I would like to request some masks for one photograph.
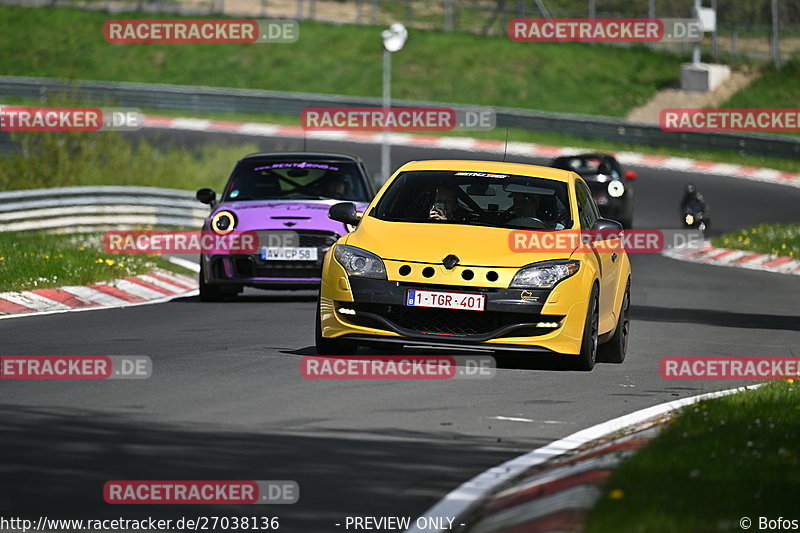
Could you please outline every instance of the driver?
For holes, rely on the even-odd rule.
[[[539,197],[522,193],[516,192],[512,194],[512,205],[509,211],[511,218],[529,217],[538,218],[537,214],[539,206]]]
[[[345,199],[347,191],[347,182],[340,176],[336,176],[327,180],[323,186],[323,195],[329,198],[338,199]]]
[[[563,229],[565,226],[551,216],[547,216],[547,213],[540,215],[540,197],[537,195],[533,195],[517,192],[511,193],[512,201],[512,205],[507,212],[508,217],[508,221],[518,218],[534,218],[540,220],[550,228],[558,230]]]

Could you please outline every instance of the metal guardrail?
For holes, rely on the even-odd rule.
[[[331,107],[336,106],[381,107],[380,98],[374,98],[278,91],[117,82],[80,81],[74,82],[60,79],[0,76],[0,97],[9,97],[43,99],[50,92],[68,92],[77,90],[83,99],[101,104],[117,106],[180,110],[189,112],[214,111],[252,113],[267,113],[297,115],[306,107]],[[497,127],[508,127],[633,144],[737,151],[744,154],[791,158],[800,156],[800,137],[780,135],[683,132],[664,132],[656,125],[632,122],[621,119],[584,115],[552,113],[494,106]],[[486,109],[486,107],[430,102],[395,100],[393,106],[452,107],[463,109]]]
[[[51,188],[0,192],[0,232],[43,230],[57,232],[79,233],[112,229],[122,229],[140,226],[186,226],[199,229],[210,210],[201,205],[190,191],[149,187],[121,186],[77,186],[79,187]]]

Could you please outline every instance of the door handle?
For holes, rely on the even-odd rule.
[[[617,253],[612,253],[611,258],[612,262],[615,262],[618,256]]]

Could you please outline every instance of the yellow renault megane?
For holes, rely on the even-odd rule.
[[[458,160],[410,162],[398,169],[361,214],[352,203],[339,203],[330,208],[329,217],[356,228],[342,237],[325,255],[317,314],[316,345],[319,354],[352,354],[359,345],[431,346],[554,354],[569,362],[571,368],[591,370],[597,360],[621,363],[625,357],[629,332],[630,283],[631,271],[628,256],[618,247],[601,247],[599,242],[552,238],[583,230],[622,230],[618,222],[601,218],[586,183],[574,172],[525,164]],[[546,237],[562,244],[521,249],[513,244],[521,235],[523,243],[527,237]]]

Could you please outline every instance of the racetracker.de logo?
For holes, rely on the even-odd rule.
[[[299,40],[299,26],[296,21],[286,20],[212,19],[144,19],[136,20],[115,19],[104,22],[103,32],[105,40],[110,43],[121,44],[154,43],[291,43]]]
[[[308,379],[419,379],[424,380],[493,378],[496,370],[496,360],[490,356],[399,356],[306,356],[301,359],[301,374]]]
[[[510,250],[517,253],[570,253],[583,246],[586,252],[609,253],[656,253],[673,248],[700,245],[704,240],[703,234],[695,230],[629,230],[569,230],[547,231],[515,230],[509,233],[508,242]]]
[[[142,127],[144,116],[138,109],[118,108],[70,107],[29,107],[14,106],[10,107],[0,107],[0,130],[9,131],[129,131],[137,130]]]
[[[739,108],[721,109],[678,108],[662,110],[659,117],[659,125],[663,131],[678,132],[800,132],[800,108],[771,109],[761,108],[743,109]]]
[[[607,43],[696,42],[702,39],[703,34],[700,22],[694,19],[622,18],[599,19],[575,18],[554,19],[520,18],[510,20],[507,29],[510,40],[517,42],[588,42]]]
[[[696,357],[679,356],[662,358],[659,364],[659,373],[664,380],[769,380],[798,379],[800,375],[800,357],[783,356],[779,357],[738,357],[724,356]]]
[[[101,240],[105,253],[118,254],[256,254],[259,249],[259,243],[258,234],[253,231],[235,231],[222,235],[209,230],[197,231],[169,231],[133,230],[115,230],[106,232]]]
[[[103,489],[103,498],[107,504],[293,504],[299,500],[299,485],[293,480],[277,480],[271,481],[257,480],[114,480],[105,483]]]
[[[448,131],[456,128],[457,120],[455,109],[450,108],[395,107],[387,109],[381,108],[359,107],[331,107],[329,108],[305,108],[301,113],[301,124],[304,129],[314,131],[342,130],[357,131]]]
[[[46,380],[129,379],[145,379],[150,377],[152,373],[152,360],[146,356],[0,356],[0,379],[13,380]]]

